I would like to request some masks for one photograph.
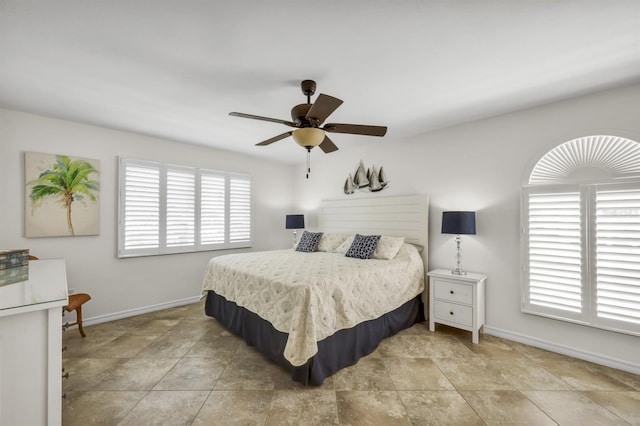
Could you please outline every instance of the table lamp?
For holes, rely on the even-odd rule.
[[[457,251],[456,258],[457,262],[456,269],[452,271],[452,274],[457,275],[466,275],[466,272],[463,271],[461,267],[461,235],[476,235],[475,212],[471,211],[444,211],[442,217],[442,226],[441,233],[446,234],[456,234],[456,243]]]

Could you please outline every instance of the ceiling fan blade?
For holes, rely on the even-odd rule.
[[[289,131],[261,142],[256,144],[256,146],[263,146],[268,145],[275,142],[283,139],[292,135],[293,131]]]
[[[329,132],[340,133],[363,135],[373,136],[377,136],[381,137],[385,135],[387,130],[386,126],[359,125],[353,124],[329,123],[324,126],[324,130]]]
[[[337,98],[324,94],[320,94],[312,106],[307,113],[306,116],[307,119],[313,119],[317,120],[319,124],[323,123],[325,119],[337,109],[343,102],[343,101]]]
[[[277,123],[284,124],[293,127],[297,127],[297,124],[290,121],[283,120],[260,116],[249,114],[237,112],[230,112],[228,115],[242,118],[246,118]]]
[[[323,151],[325,153],[330,153],[335,151],[339,148],[333,143],[329,137],[325,135],[325,137],[323,141],[319,146]]]

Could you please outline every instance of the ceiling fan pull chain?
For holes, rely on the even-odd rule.
[[[307,149],[307,172],[306,177],[308,180],[309,176],[310,172],[311,172],[310,167],[310,149]]]

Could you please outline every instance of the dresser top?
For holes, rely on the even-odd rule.
[[[48,260],[34,260],[29,262],[29,273],[28,280],[0,286],[0,316],[12,315],[18,313],[50,308],[56,306],[65,306],[67,302],[67,288],[66,265],[64,259],[52,259]]]

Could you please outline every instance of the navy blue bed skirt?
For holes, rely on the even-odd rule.
[[[276,330],[271,324],[254,313],[228,300],[212,291],[208,291],[205,306],[205,313],[217,320],[231,332],[243,338],[249,346],[254,346],[269,359],[287,368],[292,373],[292,379],[305,385],[321,385],[325,378],[330,376],[342,368],[355,364],[360,358],[373,352],[382,340],[424,319],[423,308],[420,295],[392,311],[376,319],[364,322],[352,328],[340,330],[318,343],[318,353],[301,366],[293,366],[283,356],[288,334]]]

